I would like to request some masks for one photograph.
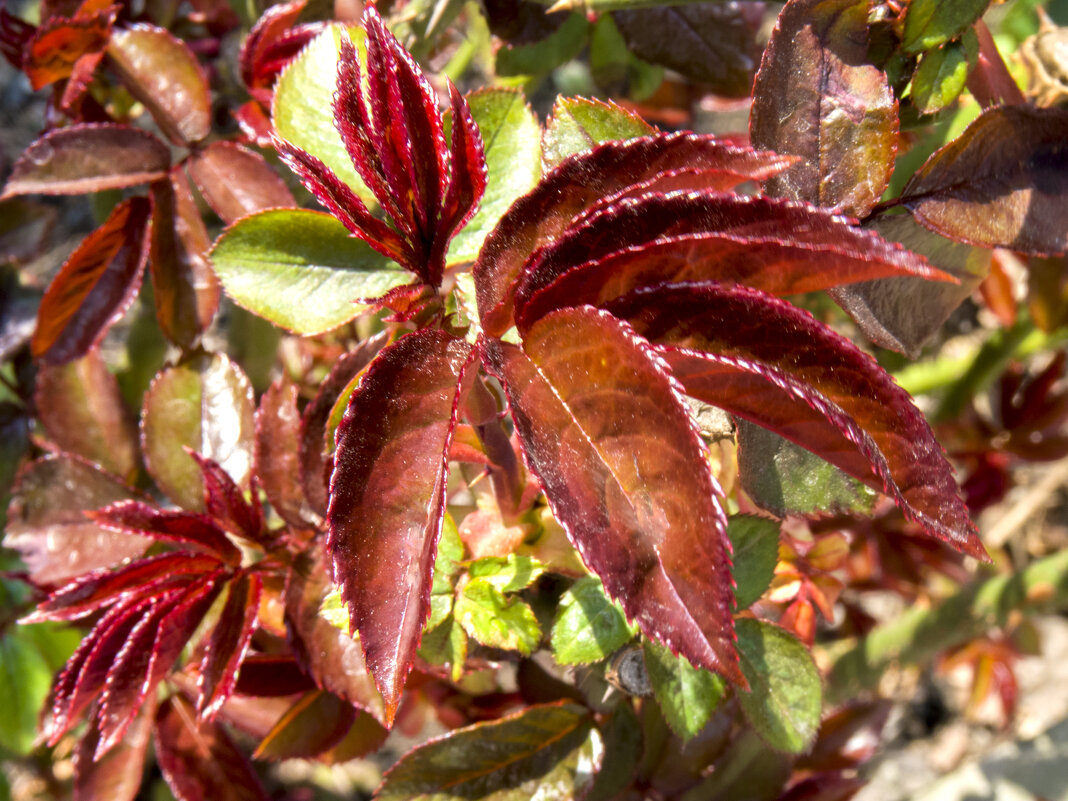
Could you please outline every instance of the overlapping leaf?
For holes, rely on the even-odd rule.
[[[78,13],[73,18],[53,17],[37,28],[32,38],[24,47],[22,57],[22,68],[30,80],[32,88],[36,90],[55,82],[72,78],[83,80],[86,74],[90,75],[102,57],[118,10],[118,6],[110,6],[102,10],[90,13]]]
[[[307,525],[311,513],[300,479],[299,445],[301,438],[301,417],[297,405],[297,386],[281,379],[271,384],[261,399],[256,415],[255,462],[254,473],[262,486],[268,502],[281,517],[292,525]]]
[[[272,208],[296,207],[293,196],[282,179],[259,154],[235,142],[214,142],[192,154],[187,166],[190,176],[214,212],[227,224],[254,212]]]
[[[637,115],[612,103],[578,97],[574,98],[558,98],[554,104],[551,116],[547,121],[542,144],[542,158],[546,167],[551,169],[567,158],[606,142],[629,139],[653,134],[655,129]]]

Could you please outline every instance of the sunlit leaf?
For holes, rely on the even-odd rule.
[[[577,581],[561,596],[551,634],[551,643],[553,655],[557,663],[564,665],[589,664],[606,658],[628,642],[634,635],[634,630],[627,622],[621,608],[608,599],[599,580],[593,576],[587,576]]]
[[[250,541],[264,544],[268,537],[265,533],[263,515],[258,492],[258,484],[252,482],[248,500],[242,489],[219,464],[195,452],[190,453],[201,468],[205,493],[205,512],[220,526],[231,533]]]
[[[778,558],[779,522],[749,515],[735,515],[730,518],[727,531],[732,547],[732,573],[735,583],[735,603],[738,610],[745,610],[761,597],[770,585]]]
[[[200,697],[198,701],[198,713],[210,720],[233,691],[241,661],[250,642],[256,623],[263,583],[260,575],[244,573],[229,583],[229,592],[218,621],[208,641],[200,671]]]
[[[456,619],[470,637],[487,646],[509,650],[516,650],[525,655],[530,655],[537,646],[541,638],[540,627],[531,607],[519,598],[505,598],[501,590],[485,578],[476,578],[464,585],[456,601],[454,613]]]
[[[547,169],[554,168],[566,158],[608,141],[625,140],[652,134],[654,129],[637,115],[611,102],[576,97],[572,98],[557,98],[550,117],[547,121],[542,143],[542,161]]]
[[[300,479],[299,446],[301,435],[301,417],[297,407],[298,386],[281,378],[272,384],[262,397],[256,415],[255,474],[270,504],[283,519],[294,525],[307,524],[310,512]]]
[[[956,37],[980,18],[990,4],[990,0],[912,0],[907,9],[902,40],[902,46],[906,52],[917,53],[930,50]]]
[[[656,699],[665,718],[675,733],[685,741],[693,738],[702,730],[725,695],[726,685],[720,677],[708,671],[693,667],[684,657],[673,655],[669,649],[652,641],[646,640],[643,644],[645,664]]]
[[[193,153],[187,165],[190,176],[210,207],[225,223],[229,224],[246,215],[272,208],[296,207],[293,196],[283,180],[259,154],[234,142],[217,141]]]
[[[505,557],[491,556],[482,557],[469,563],[467,571],[470,578],[482,578],[502,592],[517,592],[526,588],[535,582],[543,574],[545,567],[529,556],[512,553]]]
[[[140,501],[121,501],[98,510],[86,512],[88,518],[107,528],[132,534],[143,533],[156,539],[178,544],[189,545],[232,565],[240,564],[241,557],[240,550],[230,542],[225,533],[212,519],[204,515],[169,509],[161,510]]]
[[[978,46],[974,32],[968,31],[961,41],[949,42],[942,46],[925,52],[913,77],[910,91],[913,103],[921,114],[930,114],[938,112],[954,101],[964,89],[970,68],[975,64],[978,57]]]

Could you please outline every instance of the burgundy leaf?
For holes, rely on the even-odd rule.
[[[536,322],[524,335],[522,349],[492,339],[485,345],[491,365],[505,384],[515,423],[529,465],[541,480],[555,517],[561,522],[584,561],[645,634],[684,655],[694,664],[720,673],[737,684],[745,683],[738,666],[731,611],[730,545],[726,538],[726,517],[720,503],[722,493],[710,470],[699,435],[690,419],[684,399],[660,358],[625,324],[590,306],[555,312]]]
[[[928,533],[971,555],[985,559],[985,551],[970,520],[945,456],[924,418],[908,396],[870,356],[798,308],[754,289],[695,284],[636,292],[607,307],[652,342],[690,350],[683,352],[662,352],[687,393],[775,431],[894,498],[908,516],[921,524]]]
[[[142,709],[122,740],[104,756],[98,760],[94,758],[100,738],[99,729],[94,725],[90,725],[76,747],[73,757],[73,788],[72,801],[135,801],[141,787],[145,759],[151,735],[156,705],[149,701]]]
[[[259,574],[244,573],[229,583],[229,593],[219,619],[210,638],[200,667],[198,713],[206,719],[212,719],[233,691],[240,665],[251,640],[258,615],[263,582]]]
[[[198,719],[189,703],[180,696],[174,696],[162,704],[156,719],[155,738],[156,755],[161,770],[177,801],[266,801],[266,796],[258,778],[245,756],[218,724]]]
[[[868,0],[790,0],[781,12],[761,64],[753,90],[750,131],[753,144],[779,153],[800,155],[804,160],[764,184],[768,193],[835,209],[863,218],[879,200],[887,186],[894,164],[898,135],[897,103],[884,72],[868,62]]]
[[[567,159],[546,175],[535,189],[515,202],[487,238],[474,269],[478,307],[483,326],[488,334],[498,337],[512,325],[512,293],[530,254],[565,231],[576,216],[605,197],[667,171],[682,169],[701,170],[709,174],[707,188],[725,190],[749,180],[764,180],[790,165],[793,159],[726,143],[712,137],[689,134],[671,134],[607,143]]]
[[[263,75],[265,56],[274,42],[283,36],[296,22],[307,3],[307,0],[291,0],[291,2],[280,3],[267,8],[253,26],[242,45],[239,58],[242,80],[249,89],[260,88],[267,84],[267,77]],[[274,78],[273,72],[269,77]]]
[[[257,493],[254,478],[250,501],[245,499],[243,492],[226,471],[215,462],[195,452],[190,452],[190,456],[200,465],[203,475],[206,513],[227,530],[234,534],[254,542],[261,542],[264,538],[264,520]]]
[[[121,318],[139,288],[148,251],[146,231],[152,204],[145,198],[136,196],[118,205],[104,224],[89,235],[70,256],[51,283],[42,300],[38,313],[38,323],[31,342],[31,351],[44,364],[63,364],[83,355],[101,340],[108,329]]]
[[[242,662],[234,689],[235,694],[259,697],[279,697],[308,692],[316,687],[315,682],[301,668],[293,656],[289,654],[248,654]]]
[[[0,199],[16,195],[36,193],[54,195],[79,194],[135,186],[165,177],[170,165],[170,152],[166,145],[149,132],[117,124],[79,124],[49,132],[32,142],[16,162]]]
[[[33,37],[36,30],[35,26],[9,13],[5,7],[0,7],[0,52],[15,69],[22,70],[25,47]]]
[[[900,200],[924,226],[944,236],[983,247],[1003,247],[1036,255],[1063,252],[1068,246],[1068,152],[1068,110],[1008,106],[988,109],[954,140],[933,154],[908,182]]]
[[[236,143],[219,141],[193,153],[186,166],[191,177],[213,211],[228,225],[243,216],[269,208],[296,208],[296,203],[286,184],[259,154]]]
[[[119,6],[110,6],[106,9],[89,14],[79,14],[72,18],[56,17],[49,19],[37,28],[24,50],[22,69],[30,80],[32,88],[36,91],[56,81],[64,80],[70,77],[78,61],[89,54],[99,53],[106,47]]]
[[[430,608],[431,573],[443,519],[449,443],[459,414],[466,379],[472,378],[470,345],[439,330],[423,329],[404,337],[378,354],[353,394],[337,432],[337,448],[330,489],[327,546],[332,558],[333,573],[349,611],[351,629],[359,633],[368,666],[386,703],[386,720],[391,723]]]
[[[224,531],[209,516],[180,511],[160,510],[139,501],[123,501],[98,510],[87,512],[89,518],[106,529],[150,537],[167,542],[193,546],[210,554],[231,565],[239,565],[241,561],[241,552],[227,537]]]
[[[314,519],[314,514],[308,504],[300,478],[301,417],[297,407],[298,390],[296,384],[284,377],[271,384],[261,399],[256,416],[255,467],[254,473],[258,478],[268,501],[281,518],[294,527],[307,527]],[[325,486],[322,493],[325,511]],[[321,465],[318,474],[322,475]]]

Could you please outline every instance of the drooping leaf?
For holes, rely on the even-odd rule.
[[[35,357],[43,363],[55,365],[66,363],[83,355],[99,342],[110,327],[120,319],[135,296],[140,284],[148,252],[147,230],[151,204],[145,197],[134,197],[118,205],[103,224],[89,235],[69,257],[49,286],[38,309],[38,323],[30,344]]]
[[[8,629],[0,639],[0,701],[5,711],[0,722],[0,744],[5,750],[19,754],[27,754],[32,750],[35,740],[37,716],[47,697],[51,680],[51,669],[44,657],[29,638],[16,629]]]
[[[708,467],[699,438],[676,386],[647,346],[629,327],[599,310],[584,307],[553,312],[524,333],[522,349],[493,340],[485,348],[494,372],[504,381],[516,427],[528,463],[541,480],[555,517],[561,522],[588,567],[601,578],[606,591],[649,636],[688,656],[694,663],[739,680],[733,647],[729,547],[725,537],[726,519],[718,500],[721,492]]]
[[[581,798],[592,783],[602,752],[601,739],[587,710],[575,704],[564,703],[535,706],[497,720],[457,730],[408,752],[386,775],[375,796],[376,801],[457,801],[475,798],[485,801],[517,801],[534,797],[552,801]],[[486,742],[494,742],[499,747],[483,748]]]
[[[625,140],[653,134],[655,129],[637,115],[613,103],[579,97],[561,98],[556,100],[546,126],[542,141],[542,160],[547,170],[554,168],[567,158],[606,142]]]
[[[607,598],[600,581],[594,575],[581,578],[563,593],[559,603],[551,634],[551,645],[554,658],[558,664],[567,665],[588,664],[605,659],[629,641],[635,633],[628,623],[620,607]]]
[[[775,521],[750,515],[734,515],[729,520],[727,534],[732,544],[733,556],[732,574],[735,582],[735,605],[738,610],[746,609],[762,596],[771,584],[778,556],[779,524]]]
[[[669,649],[655,642],[646,640],[643,645],[645,663],[656,699],[665,718],[675,733],[685,741],[693,738],[702,730],[726,694],[726,685],[720,677],[708,671],[693,667],[685,657],[673,655]]]
[[[197,706],[198,714],[207,719],[212,719],[233,691],[240,665],[251,639],[257,619],[263,585],[262,577],[258,574],[243,573],[229,583],[229,592],[218,621],[208,641],[200,671],[199,697]]]
[[[233,142],[217,141],[192,154],[187,166],[190,176],[210,207],[225,223],[230,224],[247,215],[267,209],[296,207],[293,196],[283,180],[258,153]]]
[[[162,28],[142,23],[132,27],[115,31],[110,38],[107,50],[110,64],[132,96],[143,103],[161,129],[175,144],[186,145],[198,142],[211,133],[211,98],[206,78],[189,46]]]
[[[990,4],[990,0],[951,0],[947,2],[936,0],[913,0],[909,5],[906,12],[904,29],[901,43],[904,50],[910,53],[929,51],[942,44],[956,38],[980,18]]]
[[[953,239],[983,247],[1003,247],[1036,255],[1061,252],[1068,248],[1068,226],[1064,225],[1068,208],[1068,150],[1063,146],[1068,134],[1068,111],[1059,108],[1041,109],[1024,106],[1006,106],[987,109],[957,138],[936,152],[909,180],[900,200],[926,228]]]
[[[811,745],[818,731],[822,706],[822,690],[820,677],[810,654],[802,643],[784,630],[767,622],[751,619],[739,619],[736,623],[739,653],[742,667],[750,686],[749,690],[738,690],[738,698],[748,719],[763,739],[774,748],[789,753],[800,753]]]
[[[158,374],[145,396],[141,422],[142,448],[147,469],[158,485],[173,500],[188,510],[199,511],[204,507],[203,482],[200,467],[183,448],[188,448],[220,464],[240,486],[247,487],[251,470],[254,432],[254,408],[251,385],[241,369],[224,355],[195,354]]]
[[[332,557],[334,575],[350,613],[351,630],[359,632],[367,664],[386,703],[387,718],[391,721],[429,610],[432,566],[443,517],[448,446],[457,418],[470,346],[438,330],[424,329],[404,337],[377,355],[351,399],[338,431],[334,470],[331,478],[327,545]],[[375,427],[364,425],[367,418],[380,421]]]
[[[301,416],[297,407],[298,390],[295,384],[282,378],[271,384],[261,399],[256,415],[255,473],[269,503],[282,518],[292,525],[307,525],[310,511],[300,479],[299,444],[301,437]]]
[[[926,50],[913,77],[910,91],[913,104],[921,114],[930,114],[938,112],[956,100],[965,87],[967,75],[978,59],[978,45],[974,32],[968,31],[960,41],[949,42],[936,49]]]
[[[36,375],[35,402],[38,418],[49,437],[62,450],[84,457],[128,481],[134,480],[138,467],[138,448],[135,422],[124,404],[116,379],[107,368],[98,350],[94,349],[82,358],[61,366],[41,366]]]
[[[228,295],[240,305],[282,327],[300,334],[322,333],[347,322],[374,304],[360,303],[374,300],[412,281],[412,275],[349,234],[342,224],[327,214],[302,210],[268,210],[243,219],[227,229],[214,245],[210,255],[215,271]]]
[[[506,598],[501,590],[485,578],[475,578],[466,583],[457,598],[453,611],[456,620],[468,635],[476,641],[488,646],[508,650],[516,650],[525,655],[530,655],[536,648],[541,638],[541,629],[531,607],[519,598]]]
[[[73,756],[73,782],[72,801],[95,801],[104,797],[112,801],[134,801],[141,788],[145,759],[152,731],[152,726],[155,714],[155,704],[148,703],[127,731],[123,739],[98,761],[94,759],[100,739],[99,730],[91,725],[79,741]]]
[[[791,0],[780,14],[756,78],[749,131],[754,146],[802,157],[802,161],[764,184],[768,193],[839,210],[861,218],[877,203],[888,184],[893,167],[898,135],[897,104],[884,72],[867,61],[868,0]]]
[[[166,145],[149,132],[118,124],[79,124],[50,131],[33,142],[16,161],[0,199],[16,195],[36,193],[54,195],[76,194],[135,186],[165,177],[170,164],[170,152]]]

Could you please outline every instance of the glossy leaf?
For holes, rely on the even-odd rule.
[[[211,100],[207,80],[188,45],[165,30],[148,24],[139,25],[113,32],[107,50],[110,63],[130,93],[148,109],[161,130],[176,144],[191,144],[204,139],[211,131]]]
[[[557,99],[547,122],[542,142],[542,161],[547,169],[554,168],[567,158],[606,142],[624,140],[654,134],[654,129],[637,115],[611,102],[576,97]]]
[[[475,798],[487,801],[518,801],[536,796],[547,801],[562,801],[583,796],[600,764],[602,749],[601,739],[587,710],[573,703],[533,706],[499,720],[460,729],[409,751],[386,775],[375,796],[376,801],[457,801]],[[495,743],[497,747],[487,748],[486,743]]]
[[[567,665],[588,664],[605,659],[629,641],[635,632],[627,622],[621,608],[606,596],[600,581],[595,576],[587,576],[577,581],[561,596],[551,634],[551,645],[554,658],[558,664]]]
[[[470,356],[470,345],[441,331],[426,329],[407,335],[380,353],[371,365],[351,399],[338,430],[334,472],[331,478],[327,546],[331,555],[335,577],[349,610],[351,630],[359,633],[368,666],[386,703],[387,719],[391,721],[429,610],[432,568],[443,516],[448,446],[459,411],[465,366]],[[363,422],[369,418],[380,422],[371,428]]]
[[[940,235],[983,247],[1003,247],[1036,255],[1065,251],[1068,246],[1068,227],[1063,223],[1068,212],[1068,153],[1063,144],[1068,133],[1068,111],[1061,109],[1039,109],[1022,106],[989,108],[956,139],[937,151],[911,178],[902,193],[901,202],[910,209],[919,222]]]
[[[779,522],[749,515],[735,515],[730,518],[727,531],[733,549],[733,561],[732,574],[735,584],[735,605],[738,610],[746,609],[762,596],[771,583],[778,558],[779,532]]]
[[[175,502],[189,510],[198,511],[204,507],[203,482],[200,467],[184,449],[189,448],[220,464],[240,486],[247,487],[251,470],[254,430],[254,410],[252,390],[247,377],[232,361],[221,355],[197,354],[174,366],[166,368],[156,377],[145,396],[141,422],[142,447],[147,470],[162,490]]]
[[[953,0],[949,2],[939,2],[939,0],[914,0],[908,5],[902,39],[902,46],[906,52],[917,53],[930,50],[957,37],[980,18],[990,4],[990,0]]]
[[[726,694],[726,685],[720,677],[708,671],[695,668],[683,656],[674,656],[668,648],[648,640],[643,643],[645,665],[660,709],[672,730],[684,741],[692,739],[703,729]]]
[[[518,598],[505,598],[501,590],[484,577],[471,580],[462,588],[454,607],[455,618],[467,634],[478,642],[491,647],[518,651],[524,655],[530,655],[537,646],[541,638],[540,626],[530,606]]]
[[[35,398],[38,418],[48,436],[61,450],[81,456],[127,480],[133,480],[138,469],[139,459],[135,422],[124,404],[116,379],[108,369],[98,351],[94,349],[82,358],[60,366],[42,366],[36,375]]]
[[[120,319],[134,298],[139,288],[148,251],[147,227],[151,206],[146,198],[134,197],[118,205],[104,223],[87,237],[69,257],[51,283],[42,300],[38,313],[38,323],[31,342],[31,351],[44,364],[62,364],[82,356],[101,340],[108,329]]]
[[[190,176],[210,207],[227,225],[247,215],[268,209],[293,207],[297,205],[287,185],[261,155],[236,143],[217,141],[193,153],[187,165]]]
[[[300,479],[299,444],[301,437],[301,416],[297,407],[298,390],[295,384],[280,378],[270,386],[262,397],[256,415],[255,462],[254,472],[265,493],[267,500],[278,514],[291,525],[304,525],[309,519],[309,508]]]
[[[250,498],[246,500],[244,492],[221,466],[195,452],[190,453],[201,468],[205,492],[205,511],[222,528],[247,540],[259,543],[265,539],[263,514],[259,499],[257,482],[251,484]]]
[[[170,152],[166,145],[149,132],[117,124],[81,124],[52,130],[32,142],[16,162],[0,198],[33,193],[56,195],[77,194],[135,186],[164,177],[170,165]]]
[[[793,636],[777,626],[753,619],[739,619],[736,624],[742,669],[751,689],[738,691],[738,699],[749,721],[765,741],[774,748],[789,753],[799,753],[810,747],[818,731],[822,705],[822,692],[820,676],[806,647]]]
[[[212,719],[233,691],[240,665],[251,639],[257,619],[263,585],[262,578],[259,574],[243,573],[229,583],[229,591],[218,621],[209,639],[201,665],[199,684],[200,695],[197,706],[198,714],[207,719]]]
[[[98,729],[94,726],[88,727],[74,751],[73,762],[74,776],[73,780],[72,801],[95,801],[104,797],[112,801],[135,801],[141,788],[145,759],[151,737],[155,706],[151,702],[131,725],[122,741],[99,760],[94,759],[100,738]]]
[[[897,104],[884,73],[867,61],[867,0],[791,0],[780,14],[756,78],[749,130],[754,146],[803,157],[801,162],[764,184],[767,193],[810,202],[862,218],[878,202],[888,184],[893,167],[898,135]]]
[[[228,295],[240,305],[282,327],[300,334],[322,333],[345,323],[375,304],[360,301],[372,301],[412,281],[411,275],[361,241],[352,237],[340,222],[324,213],[300,210],[269,210],[243,219],[226,230],[213,247],[210,257],[215,271]]]
[[[136,501],[123,501],[88,513],[86,515],[100,525],[111,530],[135,534],[145,533],[155,539],[178,544],[190,545],[232,565],[238,565],[242,559],[239,549],[231,543],[224,532],[210,517],[176,510],[160,510],[148,504]]]
[[[947,43],[941,47],[924,53],[912,78],[911,95],[913,104],[921,114],[930,114],[938,112],[953,102],[964,89],[970,68],[976,63],[978,56],[978,45],[974,33],[969,32],[961,41]]]
[[[588,567],[600,577],[606,590],[648,636],[733,680],[739,679],[733,646],[729,548],[725,537],[726,519],[718,500],[722,493],[710,472],[699,437],[676,386],[650,348],[624,324],[597,310],[584,307],[556,312],[538,321],[524,334],[523,349],[493,340],[486,346],[491,366],[505,384],[517,431],[530,467],[540,478],[556,518],[560,521]]]
[[[269,88],[277,76],[278,62],[278,47],[288,52],[294,27],[307,4],[307,0],[292,0],[267,8],[255,23],[243,43],[239,57],[242,80],[254,95],[258,89]],[[291,58],[296,53],[289,53]]]
[[[476,559],[467,565],[468,577],[484,579],[490,584],[502,592],[518,592],[530,586],[541,576],[545,569],[539,562],[529,556],[512,553],[505,557],[487,556]]]

